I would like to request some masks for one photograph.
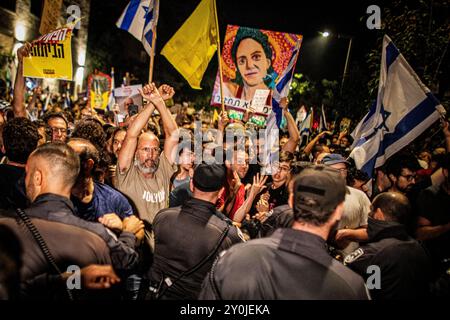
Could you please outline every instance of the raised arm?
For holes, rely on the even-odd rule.
[[[246,215],[250,210],[255,199],[260,192],[265,188],[266,188],[265,184],[267,180],[268,176],[261,176],[258,172],[253,178],[253,183],[248,194],[246,199],[242,206],[237,210],[233,217],[233,221],[240,223],[243,221]],[[233,173],[236,174],[238,173]]]
[[[31,48],[31,43],[26,43],[17,50],[18,63],[18,67],[14,85],[13,107],[14,117],[26,117],[26,110],[24,102],[25,84],[23,73],[23,58],[28,56]]]
[[[130,167],[133,161],[137,145],[139,135],[147,123],[153,112],[155,107],[151,99],[151,93],[153,89],[152,85],[147,85],[142,88],[141,95],[149,101],[144,107],[141,111],[131,122],[129,126],[123,143],[118,156],[118,167],[121,173],[127,171]]]
[[[178,127],[175,120],[172,116],[169,110],[166,106],[164,101],[170,99],[174,96],[175,92],[173,88],[168,85],[164,84],[155,92],[159,94],[159,98],[156,96],[153,102],[160,114],[163,125],[165,135],[164,148],[164,152],[170,164],[174,164],[176,157],[176,153],[175,151],[178,144]]]
[[[299,143],[300,139],[300,137],[299,132],[294,119],[293,117],[287,108],[287,99],[283,97],[280,104],[283,109],[283,114],[286,119],[287,123],[287,127],[289,134],[289,138],[285,145],[283,146],[282,150],[284,151],[288,151],[292,153],[294,153]]]
[[[287,126],[289,134],[289,138],[285,145],[283,147],[283,151],[288,151],[292,153],[294,153],[299,143],[300,139],[299,133],[294,119],[289,111],[287,109],[284,111],[284,115],[287,121]]]
[[[329,131],[324,131],[320,133],[316,136],[316,137],[312,139],[304,149],[303,152],[304,154],[308,155],[312,152],[311,151],[315,145],[318,141],[320,139],[325,135],[327,134],[331,134],[331,132]]]

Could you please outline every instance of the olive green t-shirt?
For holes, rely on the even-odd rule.
[[[171,165],[163,151],[160,156],[160,160],[158,168],[153,178],[146,178],[142,175],[137,167],[132,163],[130,167],[127,171],[121,172],[117,170],[115,182],[116,188],[130,198],[134,203],[140,218],[149,222],[152,223],[155,216],[159,210],[169,207],[168,206],[170,179],[173,174],[176,170],[176,165]]]

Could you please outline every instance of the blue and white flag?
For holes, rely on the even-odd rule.
[[[299,111],[303,114],[307,113],[306,114],[303,120],[299,119],[299,123],[298,127],[300,138],[301,140],[300,145],[302,145],[307,142],[308,142],[310,135],[312,131],[313,113],[313,108],[311,107],[308,112],[303,105],[301,108],[303,110]]]
[[[115,99],[114,93],[115,85],[114,68],[112,68],[111,71],[111,87],[107,109],[108,111],[112,111],[114,109]]]
[[[142,42],[146,51],[150,56],[153,54],[154,48],[152,48],[153,39],[156,39],[156,26],[158,21],[159,11],[159,0],[131,0],[120,17],[116,24],[118,28],[125,30],[132,34],[137,39]]]
[[[356,147],[357,142],[362,142],[365,140],[360,140],[361,136],[366,132],[372,128],[373,128],[373,121],[376,121],[375,110],[376,112],[377,105],[377,101],[374,101],[371,106],[368,112],[364,117],[358,124],[351,134],[352,137],[354,142],[353,143],[352,148]]]
[[[324,107],[324,106],[322,103],[320,118],[319,132],[325,131],[329,129],[328,128],[326,118]]]
[[[410,143],[444,114],[445,110],[422,82],[403,56],[395,46],[389,37],[385,35],[383,42],[382,56],[378,94],[376,102],[369,112],[360,123],[357,128],[352,134],[356,138],[353,149],[350,155],[355,161],[356,167],[371,176],[374,168],[382,166],[387,159]]]
[[[262,162],[266,164],[277,162],[279,154],[279,130],[283,118],[282,109],[280,106],[280,101],[288,96],[293,75],[300,48],[300,42],[298,42],[292,54],[288,65],[285,70],[280,76],[278,81],[272,93],[272,110],[267,118],[265,136],[265,153],[264,151],[265,158]],[[269,168],[264,174],[271,174],[270,169]]]

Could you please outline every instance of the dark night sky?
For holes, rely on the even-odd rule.
[[[354,37],[351,62],[363,61],[365,54],[372,48],[377,31],[368,30],[365,25],[366,9],[369,4],[379,4],[383,1],[368,1],[364,0],[354,1],[319,1],[311,0],[307,1],[279,0],[274,1],[236,0],[217,0],[220,34],[223,40],[227,23],[231,24],[284,32],[296,33],[304,36],[296,71],[304,73],[316,81],[325,78],[332,80],[340,80],[344,67],[348,44],[348,40],[333,38],[321,39],[318,32],[326,29],[331,32],[349,35]],[[148,62],[144,63],[135,58],[127,58],[132,53],[143,51],[142,45],[129,34],[117,28],[115,23],[129,0],[93,0],[91,6],[89,50],[96,50],[97,40],[102,33],[112,31],[120,43],[110,43],[111,50],[119,50],[124,56],[124,62],[118,62],[116,68],[118,74],[131,65],[143,69],[148,68]],[[160,53],[163,46],[183,23],[192,12],[200,1],[196,0],[161,0],[159,21],[158,25],[157,52],[155,59],[155,77],[157,81],[163,70],[167,70],[171,73],[177,73]],[[217,70],[217,59],[213,58],[204,77],[214,77]],[[126,42],[126,49],[119,48]]]

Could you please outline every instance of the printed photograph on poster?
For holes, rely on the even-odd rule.
[[[271,111],[273,91],[281,79],[281,75],[285,72],[294,53],[298,56],[298,51],[294,51],[301,46],[302,35],[293,34],[238,26],[228,25],[223,43],[222,56],[224,103],[231,119],[242,117],[245,110],[251,106],[256,93],[258,92],[257,112],[250,121],[263,126],[265,118]],[[217,74],[210,105],[220,106],[221,102],[219,73]],[[265,92],[269,92],[261,105],[261,97],[265,97]]]
[[[139,89],[142,89],[142,85],[140,84],[138,85],[125,86],[114,89],[114,96],[119,107],[120,114],[125,115],[129,115],[129,113],[139,112],[142,108],[143,104],[142,97],[139,92]],[[128,108],[133,105],[138,107],[136,108],[134,107]]]

